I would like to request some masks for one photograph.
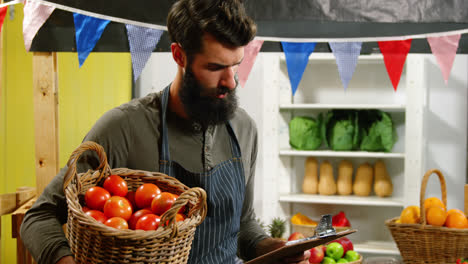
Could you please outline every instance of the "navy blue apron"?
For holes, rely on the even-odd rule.
[[[208,208],[207,215],[203,223],[197,227],[188,262],[189,264],[202,263],[204,264],[235,263],[237,248],[237,238],[240,227],[240,221],[244,199],[245,187],[244,169],[242,164],[240,148],[233,130],[229,122],[226,125],[230,135],[230,144],[232,152],[232,158],[217,165],[209,171],[202,173],[194,173],[186,170],[180,165],[170,159],[168,136],[168,132],[166,122],[166,111],[168,103],[169,93],[169,86],[163,91],[162,100],[162,141],[160,155],[160,171],[176,178],[189,187],[201,187],[206,191]],[[228,142],[220,142],[217,144],[225,144]]]

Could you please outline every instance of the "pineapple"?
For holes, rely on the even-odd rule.
[[[282,238],[283,235],[285,231],[285,220],[282,219],[278,217],[273,219],[271,224],[267,226],[270,233],[271,237],[276,238]]]
[[[256,220],[259,226],[266,232],[268,232],[267,228],[268,228],[264,222],[259,218],[256,218]]]

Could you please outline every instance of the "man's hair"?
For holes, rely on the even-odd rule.
[[[256,33],[256,26],[253,20],[247,15],[241,0],[178,0],[171,8],[168,15],[167,26],[171,41],[180,44],[189,58],[202,51],[202,38],[204,33],[208,33],[215,37],[216,40],[224,44],[235,47],[245,46],[253,39]]]

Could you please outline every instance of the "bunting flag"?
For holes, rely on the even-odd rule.
[[[3,6],[5,7],[1,7],[0,10],[0,32],[1,32],[5,17],[7,12],[8,6]]]
[[[281,42],[283,49],[283,51],[285,54],[288,73],[292,89],[292,94],[294,95],[301,80],[309,59],[310,54],[315,50],[316,43],[307,43],[285,42]]]
[[[54,7],[43,5],[37,2],[27,1],[24,6],[23,33],[24,44],[26,51],[29,51],[33,40],[38,31],[50,16],[56,7]]]
[[[257,56],[264,42],[265,41],[261,40],[253,39],[246,47],[245,45],[244,53],[244,57],[242,62],[239,66],[238,73],[239,81],[241,86],[244,87],[249,75],[252,68],[255,62]]]
[[[87,16],[76,13],[74,13],[73,16],[74,17],[76,44],[78,55],[79,63],[79,67],[81,67],[91,51],[93,50],[97,42],[101,37],[104,30],[110,21],[92,17]]]
[[[127,24],[126,26],[132,62],[134,77],[134,81],[136,81],[140,75],[143,69],[151,55],[151,54],[156,47],[164,31],[160,30],[137,26]]]
[[[335,57],[338,68],[339,74],[345,90],[347,89],[349,81],[350,81],[353,75],[358,62],[358,58],[362,47],[362,42],[330,42],[329,44],[332,51]]]
[[[382,54],[383,54],[384,60],[385,65],[393,86],[396,92],[401,76],[401,75],[406,58],[411,46],[412,39],[406,39],[408,40],[396,41],[379,41],[378,44]]]
[[[442,72],[445,83],[447,86],[449,76],[451,71],[458,47],[461,34],[452,35],[439,37],[428,37],[427,40],[431,48],[431,50],[435,57]]]

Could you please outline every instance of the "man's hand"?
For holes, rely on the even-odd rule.
[[[257,246],[256,250],[257,256],[259,256],[284,246],[286,242],[280,239],[274,238],[266,238],[258,243]],[[309,264],[310,251],[308,250],[297,255],[289,256],[285,258],[281,259],[276,262],[271,264]]]
[[[75,262],[73,257],[71,256],[64,256],[66,257],[62,257],[56,264],[76,264],[76,262]]]

